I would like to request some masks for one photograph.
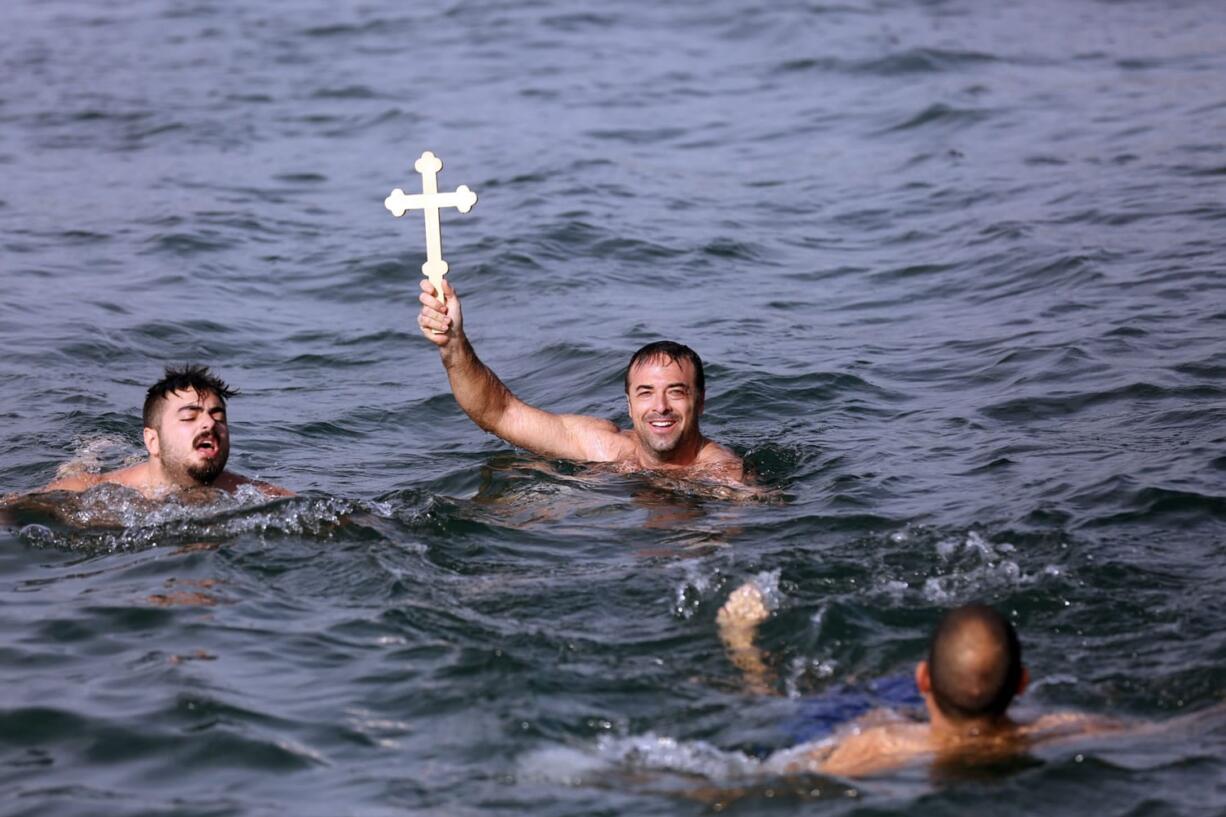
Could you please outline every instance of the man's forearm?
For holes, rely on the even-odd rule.
[[[457,402],[469,417],[484,430],[497,434],[497,426],[507,407],[514,398],[511,392],[492,371],[478,357],[466,337],[461,337],[441,350],[442,361],[448,376],[451,388]]]

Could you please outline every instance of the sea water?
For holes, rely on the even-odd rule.
[[[234,470],[293,488],[297,497],[269,500],[253,493],[151,504],[115,488],[18,503],[0,533],[0,812],[17,815],[778,814],[1207,814],[1226,808],[1223,724],[1207,716],[1226,691],[1226,389],[1226,84],[1226,11],[1218,2],[674,2],[222,3],[11,0],[0,12],[1,492],[28,492],[65,468],[101,470],[141,460],[139,404],[166,364],[206,362],[242,392],[230,402]],[[476,350],[521,398],[548,409],[626,421],[621,372],[632,350],[661,336],[691,344],[707,361],[706,433],[746,456],[769,496],[749,503],[634,474],[612,475],[519,452],[479,431],[454,405],[434,347],[415,328],[422,217],[391,218],[381,203],[391,189],[420,184],[411,164],[427,148],[442,157],[441,190],[467,184],[481,197],[471,214],[443,213],[444,251]],[[870,781],[777,777],[763,758],[790,748],[809,711],[912,670],[941,611],[972,599],[993,603],[1018,625],[1033,681],[1018,714],[1076,709],[1133,720],[1191,724],[1163,735],[1056,748],[962,780],[919,767]],[[776,696],[749,695],[718,642],[714,614],[738,584],[773,575],[776,608],[760,633]]]

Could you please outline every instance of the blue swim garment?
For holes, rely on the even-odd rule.
[[[798,713],[784,723],[784,729],[794,744],[810,742],[828,736],[838,727],[876,708],[901,709],[923,707],[923,700],[911,674],[900,674],[874,680],[862,685],[839,685],[801,700]]]

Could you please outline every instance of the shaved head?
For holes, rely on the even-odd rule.
[[[1006,618],[992,608],[981,604],[973,604],[954,609],[945,615],[933,633],[928,661],[933,697],[941,712],[949,718],[964,720],[1002,716],[1017,692],[1022,679],[1021,648],[1015,630]]]

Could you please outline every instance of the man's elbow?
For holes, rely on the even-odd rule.
[[[504,399],[489,399],[476,403],[471,403],[467,405],[462,401],[460,405],[472,422],[484,431],[506,440],[509,430],[509,424],[508,401]]]

